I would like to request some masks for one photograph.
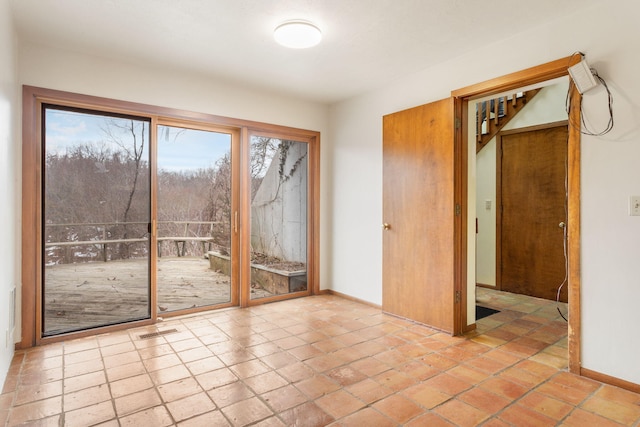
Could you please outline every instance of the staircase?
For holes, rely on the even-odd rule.
[[[476,120],[477,125],[476,152],[479,152],[513,117],[542,89],[535,89],[524,92],[519,92],[512,95],[497,98],[477,103]]]

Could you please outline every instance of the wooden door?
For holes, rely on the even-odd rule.
[[[501,147],[501,154],[498,188],[501,200],[502,210],[499,220],[500,264],[499,282],[503,291],[555,300],[558,289],[565,279],[564,233],[566,229],[559,224],[566,223],[566,179],[568,128],[565,123],[551,127],[502,135],[498,142]],[[560,296],[562,301],[567,302],[567,288],[566,283]]]
[[[455,319],[454,249],[454,102],[451,98],[385,116],[383,120],[383,220],[387,226],[383,232],[383,310],[433,327],[454,334]]]

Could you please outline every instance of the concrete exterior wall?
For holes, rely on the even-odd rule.
[[[252,202],[251,209],[251,242],[253,250],[288,261],[302,262],[306,263],[307,259],[307,208],[307,196],[308,152],[306,143],[293,142],[287,149],[281,175],[280,160],[277,154],[272,161]]]

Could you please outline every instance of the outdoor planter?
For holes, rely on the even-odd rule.
[[[252,287],[260,287],[266,291],[274,295],[287,294],[293,292],[303,291],[307,289],[307,283],[306,270],[290,271],[278,269],[274,269],[266,266],[255,264],[251,264],[251,281]],[[210,264],[210,268],[225,275],[230,275],[230,257],[216,252],[210,251],[207,252]]]

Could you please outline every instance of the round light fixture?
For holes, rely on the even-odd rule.
[[[295,49],[302,49],[312,47],[318,44],[321,40],[322,34],[319,28],[309,22],[300,20],[299,20],[285,22],[276,27],[274,31],[274,37],[277,42],[283,46]]]

